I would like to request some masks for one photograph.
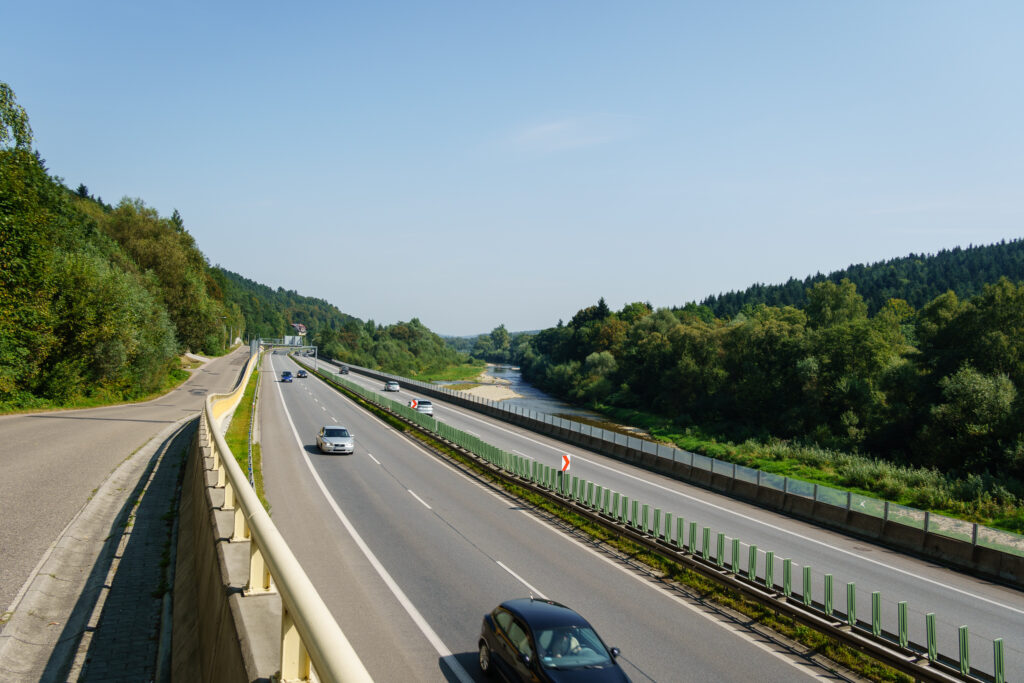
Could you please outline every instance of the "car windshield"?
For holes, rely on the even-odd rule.
[[[538,632],[536,640],[539,650],[542,667],[552,669],[573,669],[610,667],[614,665],[609,654],[596,633],[590,627],[571,627],[543,630]]]
[[[335,438],[346,437],[350,436],[348,430],[344,428],[326,428],[324,432],[324,437],[331,437]]]

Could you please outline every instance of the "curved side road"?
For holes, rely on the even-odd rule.
[[[207,394],[232,389],[248,357],[248,348],[244,348],[207,363],[179,388],[150,402],[100,408],[0,417],[0,556],[0,605],[8,605],[0,624],[0,680],[52,680],[69,676],[89,680],[151,680],[155,675],[163,582],[162,556],[170,529],[165,517],[173,502],[181,456],[191,436],[192,422]],[[133,626],[132,613],[141,611],[142,630]],[[104,606],[120,613],[117,620],[105,613]],[[136,649],[149,653],[144,657],[126,655]],[[162,533],[161,538],[150,538],[151,529]]]

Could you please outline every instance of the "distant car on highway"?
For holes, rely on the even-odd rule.
[[[629,682],[629,678],[616,662],[620,650],[607,647],[590,624],[580,615],[564,605],[550,600],[525,598],[506,601],[484,616],[478,643],[479,665],[485,675],[491,675],[496,671],[509,681],[588,681]]]
[[[349,367],[343,365],[339,367],[339,374],[349,374]]]
[[[428,400],[418,399],[414,399],[408,403],[409,407],[414,408],[417,412],[428,415],[433,415],[433,409],[432,402]]]
[[[400,389],[399,383],[396,381],[387,381],[384,386],[384,392],[393,391],[398,392]]]
[[[324,453],[333,453],[350,454],[354,453],[354,437],[345,427],[337,425],[326,425],[322,427],[317,436],[317,445],[320,451]]]
[[[284,370],[281,374],[281,382],[289,382],[289,383],[293,381],[293,376],[291,371]]]
[[[300,378],[304,378],[308,377],[308,374],[306,370],[302,369],[300,369],[297,373],[296,377]]]

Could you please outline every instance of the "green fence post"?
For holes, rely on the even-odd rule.
[[[825,574],[824,577],[824,610],[827,616],[831,619],[833,612],[833,576],[830,574]]]
[[[587,499],[586,503],[588,508],[594,508],[594,486],[593,482],[587,482]]]
[[[610,505],[611,490],[606,488],[603,491],[603,498],[602,511],[605,515],[609,513]]]
[[[575,502],[580,500],[579,487],[580,489],[580,480],[577,476],[573,475],[571,479],[572,485],[572,498]]]
[[[802,597],[804,605],[808,607],[812,605],[813,598],[812,593],[812,583],[811,566],[803,566],[803,578]]]
[[[710,546],[710,528],[704,527],[702,530],[702,556],[705,561],[709,560]]]
[[[740,570],[740,565],[739,561],[740,553],[740,541],[737,537],[732,540],[731,568],[734,575],[738,575]]]
[[[1004,651],[1002,638],[996,638],[993,642],[994,673],[995,683],[1005,683]]]
[[[641,510],[641,521],[640,530],[645,534],[649,534],[649,513],[650,509],[648,504],[643,504]]]
[[[936,620],[935,613],[926,613],[926,631],[928,658],[930,662],[936,661],[937,655],[936,624]]]
[[[878,590],[877,591],[872,592],[872,633],[875,637],[879,637],[881,634],[881,594]]]
[[[898,640],[901,648],[907,648],[909,640],[908,637],[908,613],[907,602],[903,601],[898,603]]]
[[[774,551],[766,551],[765,580],[765,586],[770,591],[774,591]]]
[[[653,518],[651,535],[656,539],[658,538],[661,526],[661,512],[660,508],[655,508]]]
[[[672,526],[672,513],[666,511],[664,522],[664,538],[668,544],[672,542],[671,536]]]
[[[603,512],[604,508],[602,507],[603,493],[603,487],[599,485],[595,487],[595,493],[593,501],[592,506],[595,510],[599,510]]]
[[[962,675],[966,676],[970,673],[969,652],[969,642],[968,627],[965,625],[959,627],[959,643],[960,665],[960,671]]]
[[[716,553],[716,564],[720,567],[724,567],[724,555],[725,535],[722,531],[717,534]]]
[[[856,591],[854,582],[848,582],[847,587],[847,620],[848,624],[851,628],[856,626],[856,602],[855,595]]]
[[[753,582],[756,582],[757,557],[757,545],[750,545],[748,552],[747,579]]]
[[[629,500],[628,496],[621,496],[620,521],[627,525],[629,520],[628,516],[629,504]]]
[[[676,545],[681,549],[686,550],[684,534],[685,530],[685,517],[679,517],[676,521]]]
[[[619,513],[619,507],[620,493],[615,491],[612,495],[612,501],[611,510],[612,516],[618,519],[622,519]]]
[[[694,520],[689,523],[689,531],[688,548],[692,555],[697,555],[697,524]]]
[[[792,589],[792,562],[791,558],[785,558],[783,561],[783,593],[786,598],[791,597]]]
[[[639,520],[639,515],[640,505],[639,501],[633,500],[632,503],[631,519],[631,523],[634,528],[638,528],[640,519]]]

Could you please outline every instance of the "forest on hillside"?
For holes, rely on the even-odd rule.
[[[829,448],[866,453],[910,466],[934,467],[953,474],[982,473],[1024,479],[1024,287],[1002,276],[968,299],[949,291],[934,297],[918,310],[902,299],[891,299],[873,315],[852,281],[821,281],[807,289],[805,307],[748,304],[732,318],[715,317],[704,306],[657,310],[638,302],[612,312],[603,300],[577,313],[569,322],[536,334],[518,359],[526,380],[572,402],[644,410],[686,424],[710,427],[739,441],[749,438],[785,438]]]
[[[979,294],[985,285],[996,282],[1002,276],[1016,282],[1024,280],[1024,240],[1016,239],[991,245],[960,247],[941,251],[933,255],[914,254],[868,265],[858,264],[824,275],[820,273],[801,280],[792,278],[779,285],[755,284],[742,291],[734,291],[705,298],[701,303],[719,318],[733,317],[749,305],[764,304],[777,307],[788,306],[805,309],[807,303],[807,291],[815,284],[828,281],[838,284],[845,279],[853,283],[873,316],[892,299],[902,299],[917,310],[942,293],[951,291],[963,300]]]
[[[184,351],[214,356],[225,352],[233,338],[280,337],[292,333],[291,323],[303,323],[323,353],[352,362],[411,375],[465,362],[468,357],[452,349],[417,320],[383,327],[348,316],[327,302],[280,288],[275,290],[208,263],[176,209],[166,218],[139,199],[124,198],[114,206],[92,196],[84,183],[73,191],[49,171],[40,153],[34,149],[30,120],[7,83],[0,82],[0,264],[0,411],[115,402],[150,395],[185,377],[178,360]]]

